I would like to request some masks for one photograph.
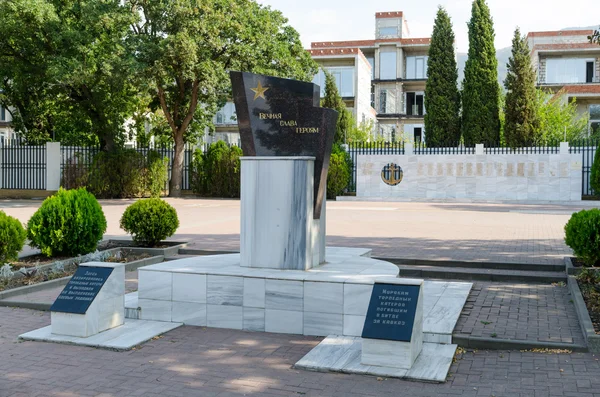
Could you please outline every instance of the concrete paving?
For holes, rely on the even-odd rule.
[[[582,202],[573,204],[549,205],[452,203],[380,202],[342,202],[328,201],[327,206],[327,244],[331,246],[361,247],[373,249],[373,256],[416,259],[551,264],[562,264],[563,257],[572,253],[564,243],[564,226],[572,213],[582,209],[597,206],[597,202]],[[239,200],[225,200],[186,198],[166,200],[177,209],[181,225],[173,239],[190,240],[190,248],[239,251],[240,210]],[[126,237],[126,233],[119,228],[119,220],[123,212],[134,200],[101,200],[108,224],[106,237]],[[0,209],[24,222],[28,219],[41,204],[41,200],[0,200]]]

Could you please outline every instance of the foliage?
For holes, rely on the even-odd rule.
[[[236,146],[228,146],[224,141],[217,141],[209,146],[208,150],[204,153],[199,149],[195,151],[191,165],[192,173],[192,190],[202,196],[215,197],[240,198],[240,179],[241,167],[239,157],[242,156],[242,150]]]
[[[338,196],[342,195],[345,190],[348,186],[350,182],[352,166],[352,161],[350,155],[338,144],[334,144],[330,158],[327,180],[327,199],[334,199]]]
[[[600,209],[583,210],[573,214],[565,226],[565,242],[573,251],[577,258],[584,262],[588,266],[600,265]]]
[[[454,48],[454,42],[455,38],[450,18],[446,10],[439,6],[429,49],[427,76],[425,92],[425,107],[427,111],[424,117],[428,145],[432,147],[441,147],[453,145],[460,140],[460,95],[457,84],[458,72]]]
[[[60,189],[56,194],[46,199],[30,219],[27,225],[27,236],[32,247],[40,248],[41,253],[49,257],[62,255],[69,256],[86,254],[95,250],[98,243],[102,238],[107,226],[105,217],[101,207],[95,197],[84,189],[78,189],[68,190]]]
[[[566,98],[565,92],[561,91],[555,94],[537,89],[536,105],[539,122],[539,127],[536,133],[536,142],[538,145],[550,143],[550,142],[571,141],[583,138],[587,135],[589,115],[579,116],[577,112],[577,106],[574,97],[571,102],[567,102],[562,98]]]
[[[149,196],[158,198],[166,186],[168,177],[168,158],[162,157],[156,150],[149,150],[146,156],[134,149],[120,149],[113,152],[101,152],[95,155],[91,166],[86,175],[81,176],[79,181],[84,182],[86,187],[96,196],[102,198],[128,198]]]
[[[488,6],[484,0],[474,0],[472,6],[472,15],[468,24],[469,34],[469,44],[468,59],[466,63],[464,72],[463,89],[461,97],[463,107],[462,120],[462,131],[465,144],[470,145],[482,143],[487,144],[493,144],[499,141],[500,122],[499,117],[499,87],[497,79],[497,66],[496,51],[494,45],[494,32],[493,23]]]
[[[522,37],[518,27],[514,33],[512,44],[512,55],[509,59],[507,66],[507,74],[504,84],[507,91],[505,101],[505,113],[504,136],[507,145],[513,148],[532,145],[535,140],[535,134],[539,127],[536,104],[536,75],[531,63],[530,52],[526,37]]]
[[[370,140],[374,132],[375,126],[374,120],[370,119],[362,122],[358,125],[353,121],[351,127],[347,133],[346,142],[349,144],[359,142],[366,142]]]
[[[230,92],[228,70],[246,71],[310,81],[316,72],[316,64],[302,45],[298,32],[287,24],[287,20],[280,12],[261,5],[252,0],[216,0],[208,2],[199,2],[195,0],[166,1],[162,0],[127,0],[128,7],[145,17],[132,26],[133,40],[141,77],[149,81],[148,91],[152,98],[151,109],[161,108],[167,122],[175,145],[175,149],[170,186],[170,195],[180,196],[183,168],[184,146],[186,142],[194,142],[207,126],[212,129],[212,118],[218,108],[227,100]]]
[[[600,29],[598,29],[594,31],[594,32],[591,36],[587,36],[590,41],[590,43],[593,43],[600,44]]]
[[[19,259],[18,258],[18,253],[22,250],[26,237],[26,232],[20,222],[16,218],[6,215],[4,211],[0,211],[0,266],[8,261]]]
[[[322,107],[336,110],[338,112],[338,116],[334,138],[334,143],[345,143],[353,127],[353,119],[352,114],[346,107],[346,105],[339,93],[334,76],[324,68],[323,70],[325,77],[325,94],[321,102]]]
[[[173,235],[179,226],[178,216],[176,210],[165,201],[158,198],[149,198],[140,200],[128,207],[123,214],[119,224],[121,228],[132,235],[133,240],[137,243],[146,246],[155,246],[164,239]]]
[[[590,184],[592,188],[597,195],[600,195],[600,144],[596,149],[593,163],[591,167]]]
[[[73,144],[93,144],[99,141],[105,149],[110,150],[118,146],[122,138],[126,119],[130,116],[139,99],[135,82],[131,77],[134,66],[133,52],[128,48],[127,38],[131,24],[139,17],[119,0],[12,0],[0,2],[0,14],[2,18],[0,29],[0,89],[3,98],[0,102],[16,107],[14,126],[29,142],[42,142],[52,139]]]

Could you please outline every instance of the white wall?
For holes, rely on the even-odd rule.
[[[412,199],[439,199],[485,201],[577,201],[581,200],[582,184],[582,162],[581,154],[549,154],[495,155],[358,155],[357,166],[357,197],[367,198]],[[384,183],[381,177],[382,167],[391,162],[401,166],[403,171],[403,181],[394,187]]]

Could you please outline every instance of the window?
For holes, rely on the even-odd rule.
[[[422,93],[408,92],[406,94],[406,111],[407,115],[418,116],[424,116],[424,96]]]
[[[392,114],[396,112],[396,98],[394,90],[387,89],[383,89],[380,91],[379,106],[379,113],[386,114]]]
[[[354,67],[338,67],[336,68],[326,68],[334,77],[339,92],[342,97],[354,97]],[[321,97],[325,97],[325,73],[320,69],[312,82],[320,86],[321,93]]]
[[[385,80],[395,80],[397,77],[396,71],[397,69],[397,52],[395,51],[393,52],[380,52],[380,79]]]
[[[383,140],[388,141],[395,141],[396,135],[396,126],[392,124],[380,124],[380,136]]]
[[[427,56],[407,56],[406,59],[406,79],[425,79],[427,75]]]
[[[590,131],[591,135],[596,135],[600,134],[600,104],[593,104],[595,105],[590,105],[589,109],[590,117]]]
[[[375,70],[374,57],[372,56],[368,56],[367,59],[371,67],[371,73],[372,71],[371,78],[372,79],[376,78],[375,77]]]
[[[593,78],[594,61],[578,58],[550,58],[546,60],[546,83],[550,84],[557,83],[578,83],[591,82]],[[591,67],[587,66],[591,63]]]
[[[6,111],[4,107],[0,106],[0,121],[7,121],[6,115]]]
[[[379,30],[379,37],[386,36],[397,36],[398,34],[398,28],[396,27],[380,27]]]
[[[236,117],[235,106],[232,102],[228,102],[218,111],[215,117],[215,124],[219,125],[230,124],[237,124]]]

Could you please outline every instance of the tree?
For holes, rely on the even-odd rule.
[[[450,18],[445,10],[440,6],[437,13],[429,50],[427,78],[424,101],[427,112],[424,117],[428,145],[434,147],[454,145],[459,142],[461,133],[460,126],[460,95],[457,85],[458,73],[454,48],[454,42],[455,38]]]
[[[181,190],[185,142],[194,142],[206,127],[212,128],[212,117],[230,95],[229,70],[240,70],[310,81],[318,69],[308,53],[303,49],[298,32],[287,24],[287,19],[278,11],[262,6],[251,0],[216,0],[210,1],[188,0],[128,0],[129,7],[142,16],[132,29],[141,76],[148,82],[147,88],[153,98],[151,109],[160,108],[168,123],[175,147],[170,190],[171,196],[180,196]]]
[[[565,101],[566,93],[562,90],[556,93],[546,92],[538,88],[536,98],[536,106],[539,123],[538,128],[535,134],[536,139],[535,143],[539,145],[548,144],[556,144],[557,142],[564,141],[570,142],[587,136],[589,115],[580,116],[577,111],[577,105],[574,98],[569,102]]]
[[[125,129],[125,120],[130,116],[138,98],[136,88],[131,76],[133,58],[126,41],[129,28],[136,16],[118,0],[12,0],[0,2],[0,13],[4,21],[0,26],[0,74],[3,78],[0,85],[4,97],[2,101],[15,107],[15,128],[30,140],[41,141],[60,138],[62,133],[71,140],[77,140],[78,136],[97,137],[105,150],[112,150],[117,147]]]
[[[587,36],[590,41],[590,43],[593,43],[600,44],[600,28],[596,30],[595,30],[593,34],[591,36]]]
[[[338,112],[338,117],[334,139],[334,143],[345,143],[347,140],[353,126],[352,112],[348,111],[344,102],[339,93],[334,76],[325,69],[323,69],[325,76],[325,93],[321,103],[322,107],[334,109]]]
[[[511,147],[528,146],[535,142],[535,135],[539,123],[537,115],[536,102],[535,72],[532,66],[526,37],[522,37],[518,27],[514,33],[512,44],[512,55],[509,59],[507,66],[507,75],[504,83],[506,90],[504,136],[507,145]]]
[[[484,0],[474,0],[472,6],[472,15],[468,25],[469,44],[468,59],[465,66],[463,89],[461,97],[463,107],[462,122],[462,130],[465,143],[470,145],[480,143],[494,144],[498,142],[500,125],[499,118],[499,87],[497,79],[497,65],[496,52],[494,46],[494,32],[493,23],[489,9]]]

